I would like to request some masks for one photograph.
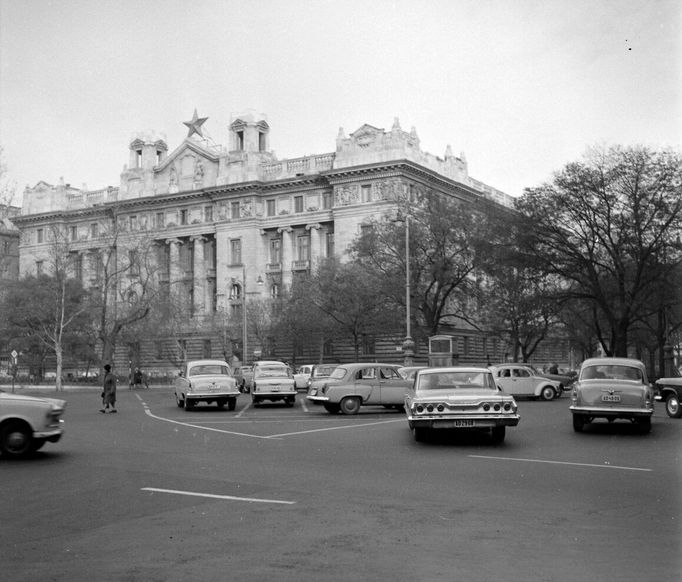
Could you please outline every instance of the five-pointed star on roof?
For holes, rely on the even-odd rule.
[[[201,127],[208,118],[198,118],[196,107],[194,112],[193,119],[187,122],[183,122],[189,129],[188,136],[186,137],[190,137],[195,133],[202,137],[203,137]]]

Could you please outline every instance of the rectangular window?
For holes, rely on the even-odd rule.
[[[137,230],[138,226],[138,217],[134,215],[129,217],[129,231],[133,231]]]
[[[129,275],[138,275],[140,270],[140,265],[139,256],[137,250],[133,249],[128,251],[129,267]]]
[[[77,241],[78,239],[78,230],[77,226],[71,226],[70,229],[70,237],[71,241]]]
[[[299,213],[303,212],[303,196],[295,196],[294,199],[294,211],[295,213]]]
[[[188,210],[184,209],[180,211],[180,224],[183,225],[187,225],[188,223]]]
[[[266,134],[262,132],[259,132],[258,137],[259,135],[259,150],[260,152],[264,152],[266,148]]]
[[[43,274],[43,261],[36,261],[36,272],[37,276],[39,276]]]
[[[304,236],[299,236],[297,239],[297,260],[301,261],[310,259],[310,237],[306,235]]]
[[[37,229],[37,243],[43,243],[44,241],[44,232],[42,228],[38,228],[40,229]]]
[[[237,134],[237,148],[240,152],[244,150],[244,132],[242,131],[238,131]]]
[[[232,239],[230,241],[231,265],[238,265],[242,264],[242,252],[241,239]]]
[[[326,233],[326,247],[325,251],[326,253],[325,257],[329,258],[333,257],[335,252],[334,245],[334,232],[332,231]]]
[[[163,228],[165,225],[165,213],[163,212],[157,212],[156,215],[156,228]]]
[[[270,249],[269,251],[270,255],[270,263],[277,264],[281,263],[281,239],[270,239]]]
[[[212,222],[213,220],[213,208],[212,206],[208,206],[204,208],[204,222]]]
[[[362,185],[361,190],[362,198],[362,202],[371,202],[371,185]]]
[[[98,237],[98,224],[96,223],[92,223],[90,226],[90,234],[92,238],[94,238]]]
[[[276,212],[276,201],[273,199],[266,201],[267,215],[268,216],[275,216]]]
[[[241,202],[237,201],[236,202],[232,202],[230,206],[231,208],[231,218],[234,219],[239,219],[240,217],[240,203]]]
[[[333,197],[332,192],[324,192],[323,195],[323,209],[331,209],[333,206]]]

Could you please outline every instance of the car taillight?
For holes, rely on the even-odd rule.
[[[483,410],[487,412],[488,411],[490,410],[491,406],[489,403],[484,403],[483,406]]]
[[[421,405],[417,405],[416,408],[416,412],[418,413],[422,413],[424,411],[424,407]]]
[[[504,410],[507,412],[509,412],[511,409],[512,408],[511,403],[508,402],[504,404]]]
[[[437,407],[438,412],[443,412],[445,408],[443,404],[438,404]]]
[[[494,404],[494,410],[499,412],[501,409],[501,405],[499,403],[495,403],[497,404]]]

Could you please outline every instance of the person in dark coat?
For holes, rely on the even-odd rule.
[[[148,390],[149,386],[145,374],[141,371],[139,367],[136,367],[133,376],[133,388],[142,388],[143,384]]]
[[[104,414],[108,411],[115,414],[117,411],[115,406],[116,402],[116,378],[111,371],[111,366],[107,363],[104,367],[105,375],[103,381],[103,387],[102,398],[103,408],[99,411]]]

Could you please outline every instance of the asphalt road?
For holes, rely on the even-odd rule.
[[[344,581],[365,580],[484,581],[670,581],[681,579],[682,420],[669,419],[658,405],[651,434],[640,436],[627,424],[598,425],[579,435],[572,431],[568,398],[550,402],[520,401],[521,424],[508,430],[506,443],[494,447],[486,435],[465,433],[418,444],[413,440],[403,413],[368,407],[355,417],[331,416],[299,395],[295,408],[270,403],[253,408],[248,395],[241,395],[235,412],[201,406],[191,413],[177,408],[170,389],[119,390],[119,414],[99,414],[99,390],[67,391],[66,434],[60,443],[48,444],[30,460],[0,460],[0,578],[4,581]]]

